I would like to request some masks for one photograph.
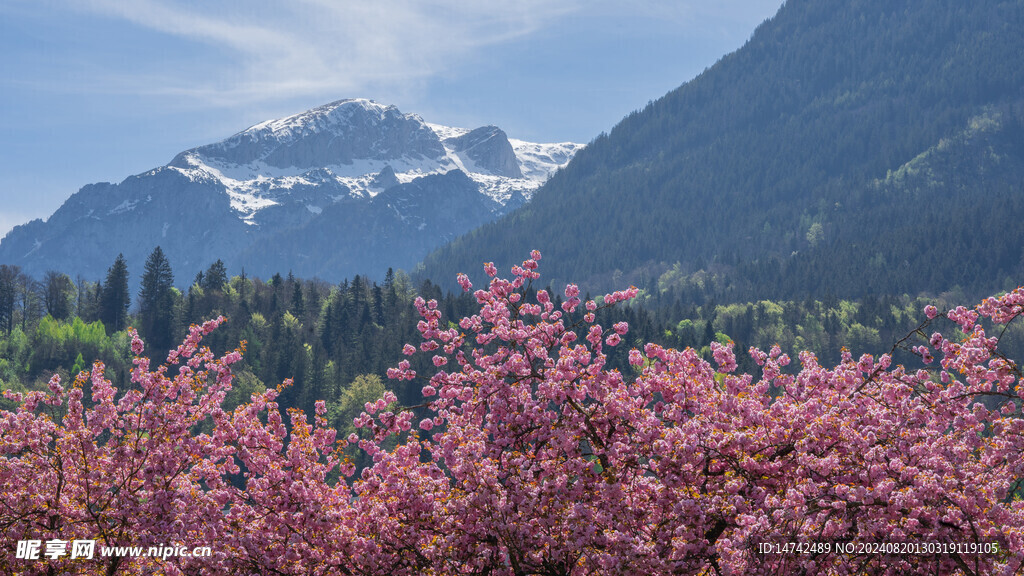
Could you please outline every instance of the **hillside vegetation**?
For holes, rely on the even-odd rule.
[[[1024,228],[1018,225],[1024,213],[1024,34],[1024,1],[790,0],[740,49],[686,84],[626,118],[609,133],[598,137],[540,190],[529,205],[434,252],[426,259],[424,275],[436,279],[476,270],[485,259],[504,266],[528,249],[541,249],[556,279],[582,279],[582,285],[599,291],[631,283],[652,289],[667,271],[674,274],[660,289],[692,289],[698,277],[714,278],[705,295],[728,301],[832,295],[857,298],[866,294],[939,293],[958,287],[977,297],[987,291],[1012,288],[1024,275]]]

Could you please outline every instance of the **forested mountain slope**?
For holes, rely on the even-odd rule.
[[[481,261],[512,264],[534,247],[544,252],[548,272],[597,290],[630,284],[700,292],[724,300],[794,298],[827,293],[856,298],[868,293],[940,292],[958,286],[973,293],[1007,288],[1023,279],[1024,208],[1024,0],[788,0],[775,17],[760,25],[747,44],[691,81],[626,118],[609,133],[598,137],[518,211],[472,232],[427,256],[424,275],[445,281],[458,271],[478,273]]]

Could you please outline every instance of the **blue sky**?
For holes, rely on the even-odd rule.
[[[0,0],[0,236],[17,224],[50,214],[85,183],[115,181],[165,163],[181,150],[225,138],[253,124],[342,98],[367,97],[422,115],[427,121],[466,128],[495,123],[516,139],[587,142],[631,112],[690,79],[745,42],[759,23],[774,14],[782,0],[653,0],[629,2],[606,0],[520,0],[502,3],[473,0],[291,0]]]

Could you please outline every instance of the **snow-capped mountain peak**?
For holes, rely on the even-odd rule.
[[[581,146],[573,143],[541,144],[509,139],[501,129],[490,125],[473,130],[426,123],[419,115],[402,113],[396,107],[365,99],[341,100],[283,118],[261,122],[222,141],[182,152],[169,164],[185,171],[212,177],[223,183],[239,216],[249,224],[259,224],[259,211],[277,204],[296,185],[323,184],[326,170],[336,187],[348,189],[339,196],[372,197],[384,190],[377,175],[387,169],[400,184],[431,174],[443,174],[458,168],[481,186],[481,192],[502,206],[517,192],[527,199],[556,170],[565,164]]]
[[[50,268],[97,278],[119,252],[139,265],[158,243],[174,264],[190,276],[217,258],[242,265],[255,274],[292,270],[298,274],[336,280],[353,273],[383,274],[388,266],[410,267],[434,247],[521,205],[557,170],[582,146],[572,143],[543,144],[511,139],[496,125],[471,129],[426,123],[422,117],[367,99],[341,100],[278,119],[260,122],[223,140],[181,152],[169,164],[125,179],[122,183],[88,185],[74,195],[45,222],[37,221],[15,228],[0,245],[0,257],[36,275]]]

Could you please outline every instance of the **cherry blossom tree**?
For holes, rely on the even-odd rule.
[[[407,352],[432,354],[437,371],[423,389],[429,411],[416,425],[422,434],[389,454],[365,444],[379,463],[357,485],[361,509],[388,525],[387,552],[410,564],[409,572],[518,574],[699,573],[1017,573],[1024,560],[1024,503],[1020,498],[1024,467],[1019,368],[997,352],[998,339],[986,336],[978,315],[1004,326],[1022,313],[1024,289],[987,300],[973,312],[959,307],[947,315],[967,336],[956,342],[937,333],[915,350],[929,364],[935,351],[943,357],[938,369],[892,366],[892,354],[855,359],[846,354],[839,365],[826,370],[811,353],[800,353],[801,370],[786,374],[791,359],[778,349],[749,351],[762,369],[760,375],[737,375],[733,347],[712,343],[715,367],[690,350],[677,351],[650,344],[629,353],[637,377],[606,369],[602,347],[619,345],[628,328],[623,323],[606,330],[596,322],[596,309],[633,297],[636,289],[606,295],[601,302],[580,302],[578,287],[567,286],[561,311],[543,289],[526,303],[540,255],[536,253],[504,281],[489,264],[490,287],[475,292],[481,312],[445,330],[435,302],[417,301],[423,343]],[[411,413],[376,415],[372,405],[357,423],[372,428],[378,437],[410,428]],[[581,306],[586,310],[581,325],[566,326],[565,315]],[[389,375],[407,379],[417,377],[405,363]],[[814,546],[808,551],[782,553],[792,543]],[[931,308],[922,331],[939,318]],[[470,291],[469,279],[460,275],[460,285]]]
[[[226,573],[238,567],[262,568],[318,546],[292,540],[291,531],[301,530],[306,522],[329,522],[333,513],[326,510],[348,488],[332,488],[323,481],[325,472],[338,464],[332,455],[333,431],[323,425],[323,403],[319,403],[316,426],[309,426],[302,415],[292,414],[292,432],[289,438],[274,400],[280,390],[268,390],[229,414],[220,407],[231,383],[231,365],[241,359],[241,349],[216,359],[200,340],[224,320],[220,318],[192,328],[184,343],[168,355],[167,362],[153,371],[134,330],[131,350],[136,354],[131,389],[119,393],[104,376],[104,366],[99,363],[80,375],[67,391],[54,376],[49,385],[49,393],[6,394],[21,404],[17,411],[0,413],[0,515],[5,551],[0,557],[0,570],[6,573],[68,574],[72,573],[147,574],[159,569],[169,573]],[[212,557],[163,559],[141,558],[126,552],[102,555],[103,547],[211,547]],[[41,561],[15,558],[16,542],[95,542],[91,557],[72,558],[68,546],[49,556],[36,550]],[[172,366],[177,372],[173,379],[167,375]],[[85,388],[90,388],[87,409]]]
[[[624,345],[628,325],[600,326],[599,311],[635,297],[635,287],[584,302],[576,285],[568,286],[560,308],[546,290],[533,290],[541,255],[535,252],[505,280],[487,263],[488,287],[474,292],[480,312],[450,325],[433,301],[416,300],[422,343],[404,346],[406,355],[429,354],[434,370],[416,375],[407,359],[388,372],[391,378],[423,381],[423,404],[398,410],[391,392],[366,406],[353,423],[364,432],[336,440],[321,401],[311,421],[298,410],[282,417],[273,388],[229,413],[221,407],[242,349],[217,359],[200,341],[222,318],[197,328],[154,370],[135,335],[132,387],[116,391],[97,364],[65,390],[55,378],[48,393],[10,394],[20,408],[0,414],[0,570],[13,573],[479,575],[700,574],[1016,574],[1024,567],[1024,438],[1019,367],[999,351],[998,331],[1024,313],[1024,288],[943,314],[929,306],[923,326],[899,344],[920,357],[920,367],[894,366],[892,353],[855,359],[848,354],[828,369],[810,352],[799,353],[799,370],[780,349],[750,350],[760,374],[738,374],[732,344],[711,343],[712,363],[691,349],[676,351],[651,344],[629,351],[630,373],[609,369],[604,347]],[[17,541],[94,539],[103,546],[211,546],[212,557],[143,558],[130,556],[28,560],[13,557]],[[341,449],[355,444],[373,464],[357,473]],[[458,276],[464,290],[473,290],[468,277]]]

